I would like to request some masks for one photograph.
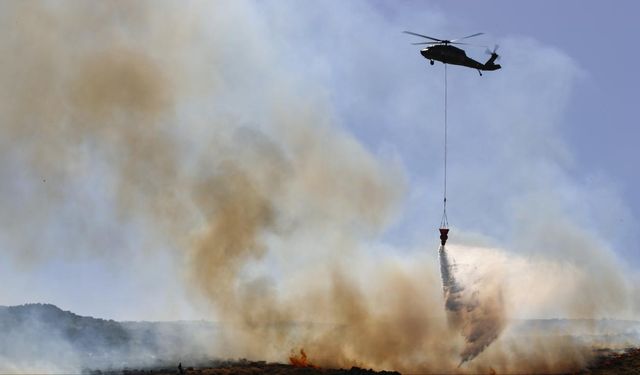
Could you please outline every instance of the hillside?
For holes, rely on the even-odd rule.
[[[27,304],[8,307],[0,306],[0,358],[0,371],[14,371],[24,368],[67,370],[82,368],[122,368],[130,366],[138,366],[155,365],[182,360],[200,359],[206,356],[197,338],[213,334],[215,327],[212,323],[199,322],[120,322],[78,315],[49,304]]]
[[[154,368],[155,373],[175,372],[176,364],[180,362],[199,368],[208,368],[212,374],[229,368],[248,373],[257,373],[268,370],[273,372],[286,371],[288,365],[267,364],[263,362],[227,361],[216,359],[214,353],[209,352],[223,328],[214,323],[185,321],[175,322],[124,322],[81,316],[49,304],[29,304],[9,307],[0,306],[0,360],[0,373],[22,372],[26,370],[42,372],[75,372],[84,369],[120,371],[125,368],[133,369]],[[609,343],[617,350],[601,350],[592,365],[591,372],[606,374],[614,367],[618,373],[627,368],[634,368],[640,360],[640,352],[623,348],[636,345],[640,336],[640,323],[633,321],[611,320],[580,320],[550,319],[546,320],[521,320],[512,322],[509,334],[512,338],[524,338],[540,335],[557,335],[577,337],[583,343]]]

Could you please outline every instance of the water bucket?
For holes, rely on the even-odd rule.
[[[444,246],[448,238],[448,234],[449,230],[448,228],[440,228],[439,231],[440,231],[440,235],[441,245]]]

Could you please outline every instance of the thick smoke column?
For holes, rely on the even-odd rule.
[[[460,330],[465,339],[465,346],[460,354],[461,360],[460,365],[475,358],[500,335],[506,324],[506,319],[502,297],[502,291],[498,285],[491,285],[490,283],[469,285],[465,288],[455,278],[456,265],[450,261],[445,245],[439,247],[439,259],[445,303],[445,309],[447,310],[449,322],[454,329]]]
[[[556,288],[563,280],[545,278],[547,265],[527,284],[486,268],[478,277],[452,272],[443,248],[440,257],[452,326],[443,313],[437,261],[424,245],[401,250],[379,240],[396,213],[407,182],[402,167],[372,153],[346,131],[319,79],[289,68],[287,61],[300,56],[250,2],[178,3],[160,2],[17,2],[0,3],[0,178],[2,240],[8,257],[21,264],[89,260],[113,269],[131,266],[131,279],[152,274],[175,292],[208,309],[211,318],[231,327],[222,341],[207,343],[210,355],[284,361],[291,349],[304,348],[311,362],[323,366],[359,366],[422,372],[452,370],[462,360],[471,360],[498,336],[505,324],[505,299],[511,308],[521,295],[518,285],[533,285],[548,293],[526,306],[548,306],[562,298],[567,300],[584,285],[598,285],[603,275],[578,268],[570,277],[576,284]],[[505,370],[517,368],[523,356],[554,369],[545,351],[522,350],[517,361],[510,357],[510,348],[498,350],[499,339],[467,366],[470,371],[483,370],[494,361],[501,361]],[[607,300],[612,311],[626,302],[625,290],[606,287],[589,294],[583,301],[587,317],[598,311],[597,297],[615,289],[621,292]],[[536,264],[496,251],[508,264],[517,263],[525,275]],[[536,243],[537,231],[530,232],[528,243]],[[561,243],[566,231],[554,237],[553,244]],[[569,249],[583,252],[583,241]]]

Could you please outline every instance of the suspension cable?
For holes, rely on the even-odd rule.
[[[448,228],[448,221],[446,209],[447,201],[447,129],[447,89],[447,65],[445,62],[444,67],[444,177],[443,200],[443,215],[441,221],[441,228]]]

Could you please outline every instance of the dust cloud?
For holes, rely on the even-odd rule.
[[[535,345],[510,348],[499,339],[524,292],[540,299],[524,305],[546,306],[593,284],[580,267],[571,278],[550,279],[546,268],[496,249],[484,250],[496,263],[479,261],[473,271],[455,273],[447,257],[454,253],[472,263],[474,248],[461,246],[439,251],[448,313],[444,310],[437,254],[430,245],[409,249],[390,249],[378,239],[396,215],[408,181],[399,162],[374,155],[343,129],[322,89],[297,83],[298,76],[279,63],[277,49],[281,42],[257,15],[253,3],[229,2],[175,4],[156,1],[91,3],[15,2],[0,4],[0,170],[2,195],[16,198],[4,204],[0,219],[9,255],[24,264],[60,259],[92,258],[105,263],[126,261],[142,253],[137,272],[154,273],[154,257],[167,251],[176,261],[170,272],[188,297],[210,308],[211,318],[228,326],[220,340],[209,344],[211,355],[284,361],[291,350],[304,349],[312,363],[323,366],[357,366],[413,371],[454,370],[475,372],[490,366],[517,371],[524,362],[530,369],[543,362],[548,369],[558,364]],[[120,249],[124,239],[112,222],[135,226],[144,234],[135,250]],[[620,298],[609,303],[609,310],[625,305],[626,292],[620,289]],[[585,317],[597,316],[599,308],[587,302]],[[528,280],[514,278],[514,268],[530,276]]]

